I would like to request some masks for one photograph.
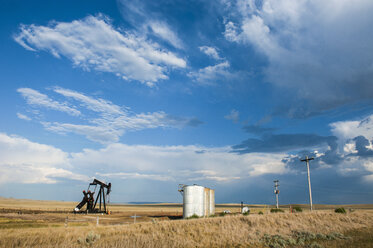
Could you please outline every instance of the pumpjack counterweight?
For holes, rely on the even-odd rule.
[[[83,189],[83,196],[84,194],[82,201],[75,207],[74,212],[76,213],[80,212],[95,213],[108,213],[108,198],[111,191],[111,183],[107,184],[103,182],[96,179],[94,179],[92,183],[89,184],[87,192]],[[87,205],[85,212],[81,209],[86,205]],[[93,186],[94,188],[93,192],[89,189]],[[97,187],[100,189],[96,192]]]

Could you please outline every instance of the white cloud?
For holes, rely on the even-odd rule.
[[[68,98],[71,98],[83,103],[86,108],[96,112],[100,112],[108,114],[123,114],[122,110],[119,106],[115,105],[109,101],[102,99],[95,99],[78,92],[67,89],[56,87],[54,91]]]
[[[350,175],[354,175],[354,174],[359,176],[363,175],[362,179],[367,182],[373,182],[373,166],[372,157],[368,154],[363,154],[373,150],[372,144],[371,140],[373,139],[373,115],[359,119],[355,120],[338,121],[330,124],[332,134],[338,138],[338,144],[339,142],[341,156],[343,157],[343,161],[337,166],[338,170],[341,174]],[[363,136],[366,139],[367,143],[362,143],[358,144],[355,138],[359,136]],[[361,151],[362,147],[361,146],[364,146],[365,151]],[[357,146],[357,145],[360,145],[359,152]]]
[[[165,18],[162,13],[155,13],[155,8],[148,8],[149,3],[139,0],[119,0],[119,9],[121,13],[123,18],[127,21],[132,24],[132,26],[140,32],[145,35],[154,35],[170,44],[176,48],[180,49],[184,49],[184,44],[182,40],[178,37],[177,33],[174,28],[167,23]]]
[[[350,143],[346,143],[343,148],[343,152],[347,154],[355,154],[359,151],[356,150],[356,146],[355,142],[348,142]]]
[[[83,19],[70,22],[52,22],[49,26],[23,25],[20,27],[20,31],[14,38],[20,45],[29,50],[36,51],[43,50],[51,53],[58,58],[62,55],[70,59],[75,66],[88,70],[93,69],[98,71],[109,72],[122,77],[125,79],[137,80],[144,83],[150,82],[154,83],[162,79],[168,79],[167,73],[168,68],[186,68],[186,61],[174,54],[159,47],[159,45],[148,40],[140,35],[116,29],[112,26],[107,17],[100,15],[98,16],[89,16]],[[158,33],[162,32],[158,29]]]
[[[72,172],[68,159],[68,154],[59,149],[55,148],[51,146],[32,142],[24,138],[15,136],[10,136],[0,132],[0,183],[56,183],[59,178],[78,180],[87,180],[88,177]]]
[[[344,176],[354,176],[359,177],[361,178],[363,182],[373,183],[373,161],[369,158],[368,157],[364,158],[356,156],[348,156],[350,157],[345,157],[345,159],[339,164],[337,168],[336,168],[339,173]]]
[[[234,75],[230,72],[227,70],[231,67],[228,61],[223,62],[212,66],[208,66],[197,71],[188,73],[188,76],[194,80],[198,83],[202,85],[212,85],[221,80],[234,77]]]
[[[117,173],[98,173],[96,174],[102,177],[109,178],[132,179],[145,179],[159,181],[174,181],[174,179],[172,177],[165,175],[149,174],[137,173],[128,173],[121,172]]]
[[[181,49],[183,49],[184,46],[182,41],[178,38],[177,34],[171,29],[169,25],[164,22],[151,20],[147,24],[151,29],[155,35],[162,39],[166,41],[176,48]]]
[[[226,182],[234,180],[243,179],[253,176],[275,173],[281,174],[286,172],[285,165],[282,161],[284,154],[275,154],[255,153],[240,155],[231,152],[230,147],[210,148],[199,146],[168,146],[128,145],[116,143],[99,150],[87,149],[79,153],[72,153],[71,163],[78,165],[84,170],[89,170],[92,168],[100,168],[105,167],[105,172],[100,174],[110,177],[150,179],[164,181],[204,181],[208,180],[222,182]]]
[[[48,96],[37,91],[29,88],[20,88],[16,90],[25,98],[28,104],[33,105],[40,106],[51,109],[64,112],[69,114],[73,116],[77,116],[81,114],[79,111],[72,107],[70,107],[65,103],[61,103],[53,100],[48,97]]]
[[[58,133],[60,134],[73,133],[84,136],[88,139],[92,141],[97,142],[104,144],[110,143],[118,141],[120,136],[123,135],[124,131],[112,128],[109,126],[99,126],[79,124],[62,123],[56,122],[51,123],[49,122],[42,122],[42,124],[46,130]]]
[[[355,138],[355,137],[359,136],[363,136],[369,139],[373,139],[373,115],[372,115],[360,120],[346,121],[342,121],[331,123],[330,125],[332,133],[340,139],[340,140],[344,141]]]
[[[31,89],[18,89],[19,92],[25,96],[28,104],[41,106],[50,108],[55,110],[70,113],[79,113],[79,121],[85,123],[64,123],[52,121],[40,121],[45,129],[61,134],[72,133],[83,135],[90,140],[104,144],[118,142],[119,138],[127,131],[132,131],[155,128],[181,128],[187,126],[197,126],[202,122],[195,118],[179,117],[170,115],[162,111],[147,113],[134,113],[127,107],[123,107],[116,105],[109,101],[99,98],[94,98],[72,90],[55,87],[53,91],[67,98],[67,100],[79,102],[80,110],[69,108],[66,104],[61,104],[53,100],[48,96]],[[87,110],[95,112],[93,114],[86,111]]]
[[[216,48],[207,46],[202,46],[198,48],[201,50],[199,51],[201,51],[206,54],[206,55],[211,57],[217,60],[219,60],[222,58],[219,55],[218,50],[217,52]]]
[[[239,121],[239,111],[238,111],[234,109],[232,109],[229,115],[224,116],[225,119],[231,120],[236,123]]]
[[[268,81],[278,87],[292,90],[299,98],[307,100],[318,110],[329,109],[347,103],[358,101],[364,98],[373,98],[373,88],[371,82],[373,75],[373,54],[369,51],[373,50],[373,34],[371,30],[373,2],[366,0],[349,1],[343,0],[324,1],[320,0],[311,1],[285,0],[265,0],[261,2],[250,0],[236,0],[227,15],[225,35],[227,40],[251,45],[268,59],[268,65],[264,71]]]
[[[86,149],[77,153],[68,153],[52,146],[36,143],[20,137],[0,133],[0,183],[44,183],[48,184],[55,183],[60,180],[76,180],[89,181],[91,177],[100,176],[109,180],[117,178],[124,179],[128,178],[141,180],[199,182],[205,181],[226,182],[274,173],[279,174],[286,173],[285,164],[281,161],[285,154],[271,154],[255,153],[240,155],[231,152],[230,147],[219,147],[211,148],[200,146],[160,146],[138,145],[127,145],[119,143],[111,144],[104,148],[96,150],[92,149]]]
[[[20,119],[26,120],[29,121],[32,119],[30,118],[26,115],[19,113],[17,113],[17,117]]]
[[[225,24],[225,28],[224,35],[227,40],[233,42],[238,42],[240,39],[239,35],[237,33],[237,28],[235,24],[232,22],[230,21]]]

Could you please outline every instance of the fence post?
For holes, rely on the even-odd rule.
[[[65,228],[67,228],[68,224],[68,215],[65,220]]]

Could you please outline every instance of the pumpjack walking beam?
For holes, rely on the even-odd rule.
[[[85,192],[85,189],[83,192],[84,196],[82,201],[78,204],[74,210],[74,212],[79,212],[84,205],[87,204],[87,209],[85,210],[89,213],[108,213],[107,204],[108,203],[107,198],[111,191],[111,183],[107,184],[103,182],[96,179],[94,179],[92,183],[89,184],[88,189],[88,193]],[[93,192],[89,190],[91,186],[95,186],[95,188]],[[96,198],[95,195],[97,186],[99,186],[99,190],[96,195]],[[99,209],[96,209],[96,206],[98,202],[99,204]],[[106,188],[106,193],[105,191]]]
[[[98,212],[103,212],[107,213],[106,197],[110,194],[111,190],[111,183],[107,184],[104,183],[96,179],[94,179],[94,181],[89,185],[95,185],[95,186],[99,185],[100,187],[99,191],[96,197],[95,203],[94,204],[93,209],[95,209],[98,202],[99,202],[99,207]],[[106,192],[105,194],[105,190],[106,188]]]

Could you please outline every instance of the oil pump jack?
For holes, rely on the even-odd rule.
[[[95,213],[108,213],[108,209],[107,207],[108,201],[108,197],[111,191],[111,183],[107,184],[96,179],[94,179],[92,183],[89,184],[87,191],[83,190],[83,196],[84,194],[82,201],[75,207],[74,212],[76,213],[80,212]],[[81,211],[81,210],[87,203],[87,206],[86,211]],[[93,193],[90,189],[92,187],[94,187]],[[100,189],[96,192],[98,185]],[[99,204],[97,209],[96,206],[97,204]],[[106,188],[106,193],[105,191]]]

